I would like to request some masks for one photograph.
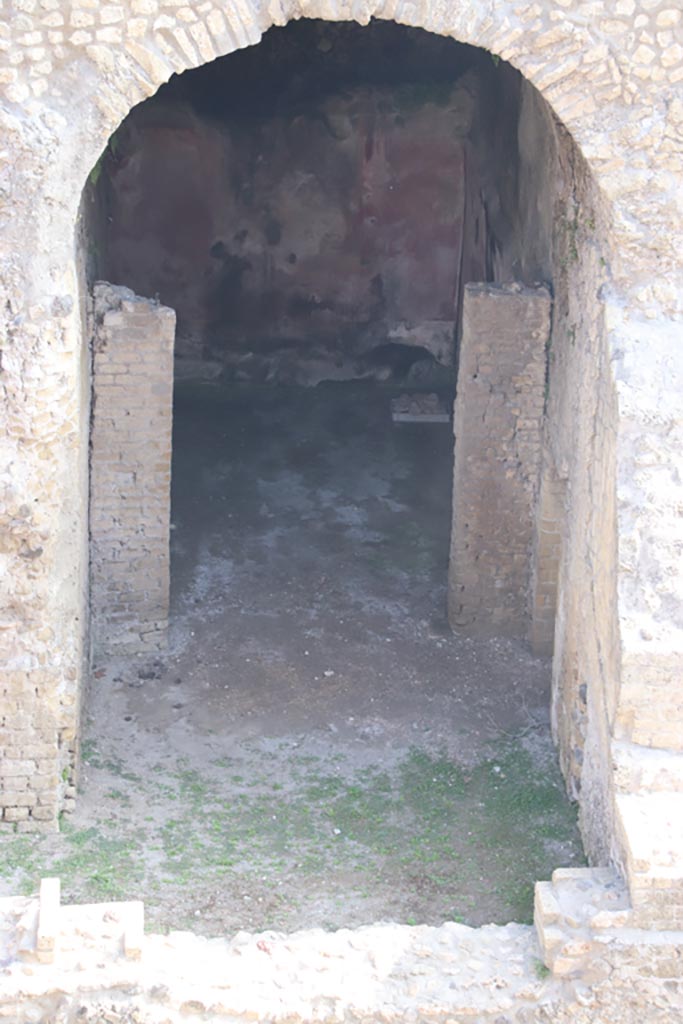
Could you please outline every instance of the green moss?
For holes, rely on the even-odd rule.
[[[550,975],[550,971],[546,965],[541,961],[537,959],[534,964],[534,971],[536,976],[539,980],[543,980],[547,979]]]
[[[145,898],[151,918],[178,887],[193,890],[206,886],[260,884],[267,877],[271,890],[278,883],[279,914],[294,900],[297,886],[288,889],[289,881],[306,878],[319,889],[337,885],[361,902],[380,880],[390,879],[402,893],[406,920],[420,921],[425,897],[440,918],[475,923],[486,913],[496,922],[531,920],[534,880],[547,877],[557,864],[558,848],[568,851],[561,862],[583,862],[574,807],[567,802],[558,770],[541,772],[521,737],[498,744],[480,764],[465,768],[446,756],[413,749],[390,770],[380,764],[356,770],[339,758],[333,763],[295,754],[278,754],[277,771],[265,755],[249,775],[232,775],[217,763],[203,771],[183,765],[164,771],[163,766],[141,778],[122,771],[119,763],[86,748],[83,754],[114,778],[136,780],[134,789],[143,794],[145,808],[155,806],[158,812],[141,822],[112,820],[104,808],[101,819],[83,829],[65,820],[59,837],[7,837],[0,848],[0,875],[18,880],[23,889],[35,889],[41,875],[59,874],[67,899],[87,900]],[[106,791],[108,800],[128,803],[132,790],[119,785]]]

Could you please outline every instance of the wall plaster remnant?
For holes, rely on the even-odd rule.
[[[470,284],[465,286],[457,390],[454,416],[455,450],[452,543],[449,573],[449,618],[454,628],[487,635],[524,634],[527,621],[531,546],[540,467],[547,347],[550,334],[551,298],[547,288]]]
[[[164,648],[167,627],[170,577],[169,539],[173,364],[175,311],[136,296],[128,289],[98,282],[94,289],[92,377],[93,381],[90,484],[90,588],[92,643],[95,656],[144,653]]]
[[[568,1007],[550,987],[546,1004],[494,1008],[492,1020],[641,1022],[681,1021],[681,926],[683,922],[683,698],[679,681],[683,675],[683,348],[679,342],[683,303],[681,181],[683,162],[683,21],[679,7],[665,0],[521,0],[396,3],[392,0],[360,0],[354,5],[316,0],[171,5],[162,0],[93,5],[91,0],[3,0],[0,4],[0,295],[2,430],[0,437],[0,570],[3,582],[0,621],[0,825],[6,830],[54,829],[75,796],[80,709],[87,650],[89,361],[78,222],[82,191],[111,135],[133,106],[154,93],[172,75],[257,42],[270,26],[305,16],[337,20],[392,19],[479,46],[517,67],[527,80],[518,129],[522,140],[540,117],[549,127],[546,150],[528,157],[518,184],[533,221],[553,224],[553,322],[548,368],[543,465],[553,466],[564,485],[554,639],[552,718],[563,771],[578,803],[588,857],[621,877],[629,909],[606,928],[566,913],[562,893],[548,901],[559,926],[584,929],[578,948],[560,949],[552,936],[544,946],[551,970],[573,958],[579,975]],[[390,930],[375,949],[368,982],[385,1016],[457,1020],[442,961],[434,974],[421,974],[426,959],[418,955],[387,998],[377,976],[391,977]],[[75,957],[47,979],[51,964],[5,965],[1,999],[6,1020],[36,1019],[45,998],[64,1022],[72,1011],[58,1008],[81,985]],[[468,931],[470,981],[489,942],[497,959],[518,956],[524,978],[536,944],[529,930]],[[320,989],[296,1011],[301,1019],[342,1019],[353,997],[345,974],[331,994]],[[190,936],[146,939],[168,966],[171,993],[192,948],[218,949]],[[125,1004],[124,980],[153,977],[144,951],[140,968],[128,963],[113,992],[97,966],[85,1000]],[[314,973],[337,943],[365,943],[361,933],[319,935],[294,956]],[[268,964],[280,945],[236,937],[240,986],[246,963]],[[255,985],[210,1004],[231,1019],[259,1012]],[[451,946],[457,925],[410,930],[411,942]],[[272,990],[264,1016],[284,1016],[282,989]],[[545,171],[555,174],[557,190],[536,189]],[[182,1013],[198,1015],[189,981]],[[491,975],[482,974],[487,998],[497,998]],[[545,908],[537,906],[536,926],[543,929]],[[462,945],[450,967],[461,970]],[[381,1015],[372,1000],[365,1018]]]

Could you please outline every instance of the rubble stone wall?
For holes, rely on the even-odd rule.
[[[90,573],[91,641],[95,660],[112,653],[142,653],[162,649],[166,638],[170,576],[169,539],[173,364],[175,312],[151,300],[141,299],[127,289],[99,282],[94,289],[93,378],[90,484]]]

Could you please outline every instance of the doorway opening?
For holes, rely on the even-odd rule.
[[[387,917],[408,922],[528,920],[534,879],[582,860],[581,845],[553,755],[549,719],[550,666],[501,615],[485,633],[453,631],[447,617],[453,481],[452,409],[458,368],[467,285],[517,281],[505,301],[552,277],[552,205],[542,185],[554,156],[547,126],[519,73],[481,50],[390,23],[359,25],[304,21],[269,31],[260,44],[173,79],[123,121],[91,178],[88,206],[91,279],[103,281],[95,306],[92,523],[115,520],[108,501],[126,489],[142,560],[113,567],[93,531],[93,628],[96,666],[82,816],[103,803],[110,818],[135,822],[141,858],[137,876],[156,920],[219,931],[230,921],[254,928],[356,925]],[[168,635],[163,593],[164,522],[158,508],[168,444],[169,340],[175,341]],[[124,468],[115,447],[124,421],[131,451],[146,429],[141,458],[160,468],[155,492],[143,462]],[[473,380],[506,363],[489,337],[472,365]],[[509,563],[532,582],[532,523]],[[154,608],[145,629],[131,630],[129,587]],[[540,463],[542,406],[535,381],[536,422],[523,444]],[[524,403],[526,377],[510,373],[506,411]],[[468,417],[507,429],[494,400],[484,417],[473,403]],[[498,563],[504,510],[487,509]],[[546,338],[537,330],[538,365],[546,375]],[[115,456],[98,484],[99,449]],[[530,501],[540,483],[524,477],[520,486]],[[175,916],[163,918],[169,891]]]

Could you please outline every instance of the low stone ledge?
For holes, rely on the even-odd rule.
[[[284,1021],[407,1020],[494,1022],[521,1008],[532,1009],[556,984],[543,978],[534,928],[514,924],[473,929],[453,922],[438,927],[383,924],[328,933],[318,929],[291,934],[238,932],[230,939],[206,939],[188,932],[143,936],[141,904],[132,902],[60,907],[52,962],[39,962],[35,948],[37,900],[0,900],[0,1018],[19,1024],[38,1019],[37,1010],[69,1022],[85,1007],[89,1021],[255,1020]]]
[[[94,1024],[178,1024],[189,1021],[242,1022],[258,1020],[275,1024],[392,1024],[396,1022],[451,1024],[627,1024],[680,1024],[683,1001],[683,934],[654,933],[634,928],[626,891],[618,876],[607,868],[555,871],[552,882],[537,885],[536,922],[541,948],[532,927],[514,924],[473,928],[449,922],[441,927],[380,924],[328,933],[319,929],[291,934],[238,932],[230,938],[207,939],[185,931],[143,936],[143,904],[135,902],[61,906],[53,918],[54,960],[41,963],[37,956],[39,901],[22,898],[0,900],[0,1022],[68,1024],[82,1019]],[[45,888],[45,896],[54,897],[54,881]]]

